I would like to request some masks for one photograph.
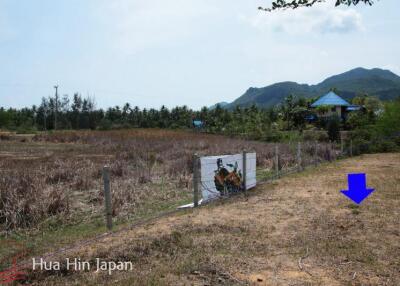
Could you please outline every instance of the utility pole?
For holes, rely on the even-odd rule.
[[[55,90],[55,111],[54,126],[54,130],[58,129],[57,128],[57,121],[58,105],[58,85],[56,85],[54,86]]]
[[[47,131],[47,104],[44,108],[44,131]]]

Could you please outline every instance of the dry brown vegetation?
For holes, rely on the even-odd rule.
[[[398,222],[400,198],[400,154],[375,154],[339,161],[284,178],[261,186],[247,195],[236,197],[177,215],[105,239],[63,255],[91,260],[97,257],[113,261],[131,261],[135,264],[133,272],[116,272],[110,276],[104,273],[63,271],[62,276],[39,272],[31,273],[30,282],[42,285],[224,285],[400,285],[400,235]],[[368,186],[375,187],[376,191],[359,208],[349,202],[338,190],[347,188],[346,175],[355,172],[367,172]]]
[[[111,166],[113,198],[113,214],[116,220],[125,220],[140,212],[150,212],[190,200],[191,190],[192,156],[195,152],[204,155],[227,154],[240,152],[244,149],[257,151],[258,167],[268,170],[272,168],[274,155],[273,144],[264,143],[190,132],[147,129],[103,131],[72,131],[38,135],[28,139],[0,140],[0,231],[8,232],[21,228],[34,228],[47,218],[57,216],[57,225],[79,223],[83,220],[90,221],[90,217],[101,217],[103,198],[101,180],[101,169],[106,164]],[[280,144],[281,164],[284,169],[296,165],[295,145]],[[318,160],[332,159],[336,154],[328,149],[326,144],[319,147]],[[309,160],[314,148],[312,144],[304,145],[305,161]]]

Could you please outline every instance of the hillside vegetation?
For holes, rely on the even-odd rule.
[[[388,100],[393,99],[400,94],[400,77],[388,70],[356,68],[347,72],[337,75],[328,78],[316,85],[300,84],[293,82],[283,82],[274,84],[261,88],[250,88],[240,97],[225,107],[230,108],[237,106],[246,107],[254,104],[259,107],[270,107],[283,102],[284,98],[291,94],[300,97],[312,98],[323,95],[334,87],[342,97],[349,100],[359,94],[367,94],[371,96],[376,96],[382,100]]]

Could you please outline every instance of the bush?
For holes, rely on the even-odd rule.
[[[372,123],[370,119],[367,114],[366,114],[362,111],[357,111],[349,114],[347,119],[346,122],[346,127],[350,129],[355,129],[362,128]]]
[[[400,96],[396,101],[388,103],[385,106],[385,110],[381,117],[379,119],[377,123],[378,130],[382,135],[387,136],[394,136],[396,133],[398,137],[400,133]]]
[[[382,139],[378,140],[372,144],[370,144],[370,151],[375,153],[376,152],[394,152],[399,151],[399,147],[394,141],[385,139]]]
[[[380,131],[376,126],[369,126],[368,128],[358,129],[351,133],[351,138],[353,141],[353,154],[358,155],[358,154],[369,153],[390,152],[394,152],[400,150],[400,142],[396,142],[396,137],[383,136]]]
[[[366,123],[360,125],[357,129],[352,132],[351,137],[353,141],[353,153],[356,154],[366,153],[389,152],[400,151],[400,98],[394,102],[390,102],[385,105],[385,110],[378,120],[376,125],[369,125]],[[359,119],[363,117],[354,115],[353,117]]]
[[[328,136],[330,141],[338,141],[340,138],[340,119],[337,117],[332,117],[332,118],[328,120],[327,125]]]
[[[377,136],[374,129],[372,128],[368,129],[364,128],[365,129],[358,129],[351,132],[350,138],[354,140],[360,139],[368,141],[370,141],[375,137]]]

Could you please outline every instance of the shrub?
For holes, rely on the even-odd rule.
[[[383,135],[388,136],[392,136],[396,133],[399,137],[400,131],[400,96],[396,101],[387,103],[385,106],[385,108],[384,112],[379,119],[377,123],[378,131]]]
[[[330,141],[338,141],[340,138],[340,120],[337,116],[330,118],[327,122],[327,128],[328,136]]]
[[[374,153],[379,152],[395,152],[400,150],[399,145],[397,145],[395,141],[391,140],[385,139],[380,138],[371,143],[373,144],[369,144],[369,148],[370,152]]]
[[[351,134],[351,138],[353,141],[353,154],[358,155],[364,153],[394,152],[400,150],[400,145],[397,141],[395,136],[384,136],[379,129],[376,128],[376,126],[366,126],[367,128],[360,129],[354,130]]]

